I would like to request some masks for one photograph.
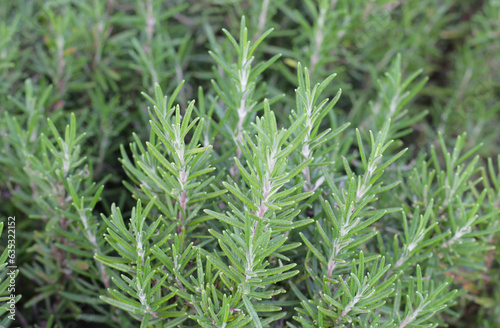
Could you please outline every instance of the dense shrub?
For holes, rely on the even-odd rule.
[[[298,327],[498,327],[500,323],[499,258],[497,252],[500,207],[499,106],[498,84],[500,13],[499,1],[323,1],[159,1],[155,0],[91,1],[4,1],[0,7],[0,181],[2,245],[0,259],[0,327]]]

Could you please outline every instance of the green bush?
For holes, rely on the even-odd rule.
[[[155,0],[91,1],[56,0],[5,2],[0,8],[0,181],[2,246],[0,260],[0,326],[4,327],[416,327],[498,327],[500,323],[500,262],[497,252],[500,206],[499,104],[498,86],[500,2],[493,0],[481,2],[437,1],[309,1],[159,1]]]

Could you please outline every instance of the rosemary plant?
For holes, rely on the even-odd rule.
[[[290,327],[335,327],[390,328],[498,326],[500,292],[488,290],[498,286],[498,241],[500,205],[500,160],[494,125],[498,120],[496,73],[471,60],[486,54],[484,62],[496,66],[500,59],[491,41],[498,29],[498,0],[472,6],[446,0],[433,7],[431,1],[250,1],[246,2],[130,0],[122,2],[86,1],[12,2],[0,9],[0,150],[0,179],[2,249],[0,259],[0,327]],[[458,12],[471,19],[459,25]]]

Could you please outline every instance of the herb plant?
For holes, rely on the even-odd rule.
[[[495,252],[499,229],[500,161],[492,123],[498,119],[495,72],[487,71],[471,58],[487,53],[486,63],[497,66],[499,59],[489,40],[497,27],[498,2],[488,1],[479,8],[444,0],[428,11],[430,1],[393,3],[385,1],[241,1],[231,5],[214,1],[129,1],[121,3],[93,1],[18,2],[6,5],[0,12],[5,21],[0,29],[0,110],[3,123],[0,127],[0,194],[4,201],[2,217],[16,217],[16,270],[8,274],[9,245],[1,252],[0,265],[0,326],[45,327],[367,327],[401,328],[475,325],[498,327],[500,293],[488,290],[498,285],[498,256]],[[468,34],[478,37],[449,54],[439,49],[443,41],[457,47]],[[453,59],[454,70],[439,72],[440,55]],[[466,23],[456,18],[459,12],[472,14]],[[14,278],[17,284],[14,298],[8,289]],[[14,302],[16,321],[8,318]],[[471,310],[476,316],[463,321]]]

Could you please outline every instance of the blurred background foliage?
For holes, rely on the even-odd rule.
[[[208,51],[224,49],[231,45],[220,29],[238,32],[241,16],[246,15],[250,35],[259,35],[270,27],[275,29],[255,54],[260,60],[283,54],[279,61],[263,74],[267,82],[266,97],[270,98],[296,87],[296,69],[299,62],[308,67],[314,81],[321,81],[333,72],[339,74],[324,93],[334,95],[340,87],[343,93],[335,109],[339,121],[349,121],[360,129],[380,128],[376,111],[385,110],[381,98],[367,105],[377,94],[376,77],[381,76],[396,53],[401,53],[403,70],[408,73],[419,69],[429,80],[409,107],[412,116],[428,112],[403,138],[413,152],[439,144],[437,132],[441,132],[449,145],[461,132],[467,132],[467,149],[483,142],[480,152],[482,162],[500,153],[500,0],[465,1],[451,0],[333,0],[329,1],[241,0],[106,0],[26,0],[12,1],[2,0],[0,7],[0,143],[1,153],[9,153],[7,126],[6,112],[15,117],[19,125],[31,127],[22,142],[26,153],[36,154],[37,149],[31,146],[39,133],[51,134],[50,127],[43,116],[32,115],[37,107],[60,130],[70,121],[70,112],[75,113],[79,133],[86,132],[83,147],[92,167],[91,172],[82,172],[93,181],[106,181],[101,202],[96,210],[108,215],[113,201],[125,212],[134,205],[122,183],[126,176],[117,159],[120,155],[119,145],[132,142],[131,130],[141,137],[149,136],[147,104],[140,92],[154,93],[153,85],[158,82],[167,95],[182,81],[186,82],[177,99],[183,105],[196,97],[200,85],[216,99],[210,81],[214,74],[225,74],[209,56]],[[456,307],[460,315],[449,315],[449,324],[454,327],[500,327],[500,256],[492,250],[487,260],[489,271],[479,275],[455,277],[455,282],[470,292]],[[24,193],[16,182],[25,163],[12,161],[2,156],[0,179],[1,216],[18,216],[18,265],[32,260],[32,238],[43,238],[44,223],[36,218],[40,202],[31,202],[29,193]],[[18,281],[23,297],[19,307],[26,306],[43,282],[31,279],[28,274],[19,274]],[[274,107],[280,123],[287,124],[289,110],[294,106],[295,94],[288,92]],[[38,316],[36,302],[30,302],[36,309],[29,315]]]

